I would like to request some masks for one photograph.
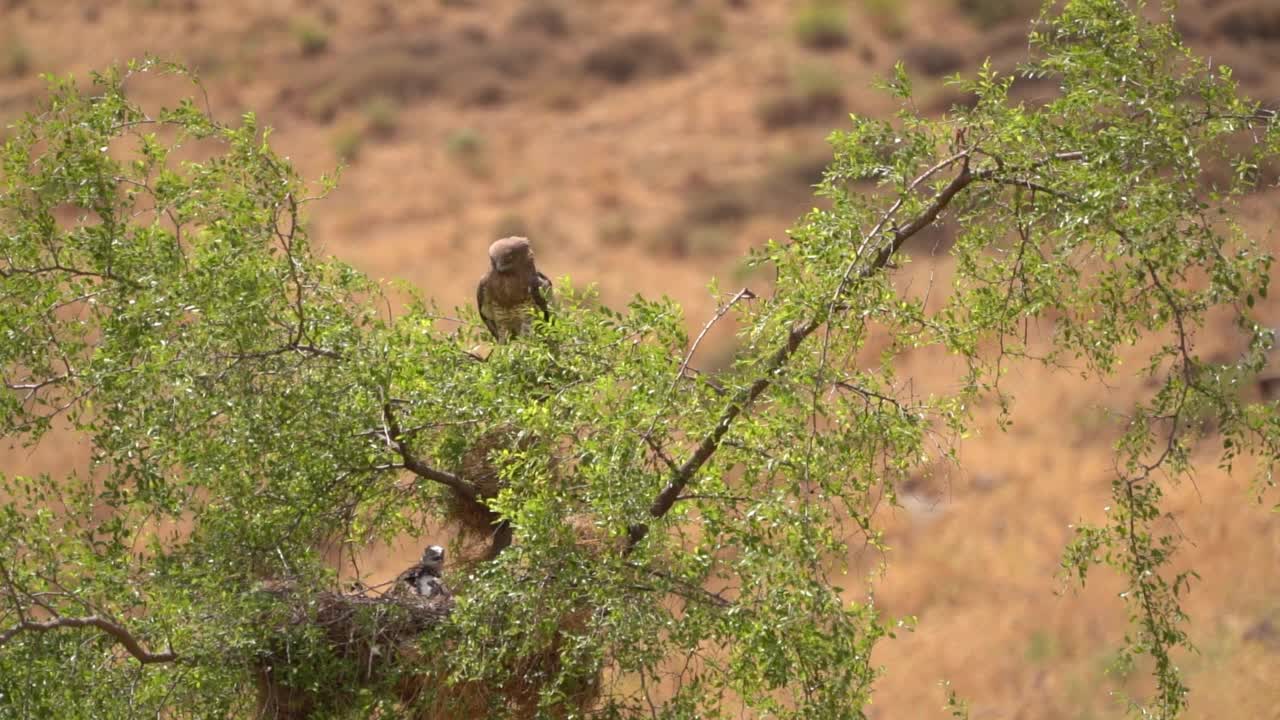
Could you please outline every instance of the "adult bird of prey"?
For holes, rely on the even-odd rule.
[[[546,321],[550,319],[549,299],[551,294],[551,281],[535,267],[533,251],[527,238],[512,236],[495,241],[489,248],[490,269],[479,282],[477,289],[477,305],[482,319],[499,344],[530,331],[532,324],[531,308],[536,306]]]
[[[419,562],[404,571],[396,578],[395,585],[398,589],[403,582],[415,594],[429,599],[439,596],[449,596],[449,592],[442,582],[442,574],[445,556],[444,548],[437,545],[431,545],[425,549]]]

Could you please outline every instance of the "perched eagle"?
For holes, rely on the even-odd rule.
[[[548,302],[551,292],[551,281],[535,267],[533,251],[527,238],[514,236],[497,240],[489,247],[490,269],[481,279],[477,288],[477,304],[482,320],[498,342],[503,343],[530,330],[532,322],[531,307],[537,307],[545,320],[551,319]]]
[[[412,593],[428,598],[451,595],[441,580],[445,555],[444,547],[432,545],[425,549],[419,562],[404,571],[397,577],[395,582],[398,589],[402,583],[408,586]]]

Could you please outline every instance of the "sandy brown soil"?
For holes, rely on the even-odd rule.
[[[0,124],[26,109],[41,91],[35,72],[78,73],[149,52],[189,62],[203,74],[216,112],[224,118],[251,109],[276,129],[275,142],[313,178],[347,159],[340,188],[310,218],[322,247],[377,277],[408,280],[445,308],[468,302],[491,240],[514,231],[531,236],[546,272],[599,286],[604,302],[619,305],[636,293],[670,296],[683,304],[691,325],[701,325],[714,306],[704,287],[713,275],[734,286],[742,251],[777,236],[813,202],[807,193],[827,154],[821,138],[849,112],[883,114],[893,107],[870,84],[902,56],[916,73],[920,106],[941,113],[954,97],[937,79],[990,57],[1007,69],[1026,51],[1018,0],[921,0],[851,3],[848,42],[825,49],[803,48],[793,27],[801,2],[758,0],[671,0],[583,3],[564,0],[277,0],[269,4],[244,0],[0,0]],[[1119,678],[1103,673],[1126,623],[1114,583],[1101,572],[1083,593],[1055,580],[1060,552],[1076,521],[1101,522],[1109,496],[1112,425],[1106,411],[1124,409],[1146,390],[1123,372],[1106,386],[1079,383],[1072,373],[1018,365],[1005,385],[1018,398],[1013,428],[1001,434],[991,423],[962,446],[961,466],[921,479],[902,507],[884,512],[892,551],[885,557],[856,553],[849,560],[854,580],[888,563],[875,597],[889,615],[918,617],[918,627],[877,651],[885,668],[872,717],[943,717],[941,679],[972,700],[973,718],[1078,719],[1120,717],[1112,690],[1144,690],[1144,677]],[[1205,453],[1203,471],[1170,498],[1187,539],[1182,561],[1202,574],[1187,604],[1200,654],[1183,657],[1195,718],[1280,718],[1280,516],[1251,501],[1248,467],[1225,475]],[[1184,31],[1198,50],[1234,67],[1246,93],[1280,102],[1280,10],[1272,0],[1187,0],[1180,17]],[[5,472],[66,471],[79,460],[53,442],[0,456]],[[1280,193],[1251,197],[1242,214],[1250,231],[1271,238]],[[899,374],[945,385],[946,358],[922,353],[907,358]],[[418,553],[416,547],[372,552],[369,566],[388,575]],[[906,273],[946,275],[949,260],[924,254]],[[1209,327],[1199,337],[1203,348],[1231,350],[1230,329]]]

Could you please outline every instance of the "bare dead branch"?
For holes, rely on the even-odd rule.
[[[744,299],[753,299],[757,296],[749,288],[743,287],[727,302],[720,306],[713,317],[706,323],[690,348],[684,359],[668,393],[672,392],[679,380],[688,371],[690,363],[702,341],[715,324],[719,321],[740,301]]]

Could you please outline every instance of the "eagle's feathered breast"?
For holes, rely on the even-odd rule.
[[[500,343],[528,332],[532,325],[532,306],[540,310],[544,318],[549,318],[548,296],[552,285],[548,278],[536,269],[527,239],[514,237],[496,241],[490,249],[491,268],[481,280],[477,288],[477,303],[480,314],[487,327]]]
[[[501,340],[527,333],[532,327],[533,314],[532,310],[536,303],[535,293],[545,293],[551,283],[540,273],[535,273],[533,279],[508,274],[491,272],[482,283],[483,293],[480,310],[481,315],[492,321],[499,331],[495,333]]]

